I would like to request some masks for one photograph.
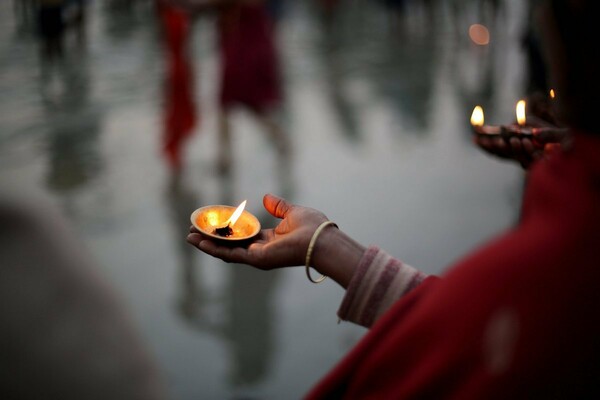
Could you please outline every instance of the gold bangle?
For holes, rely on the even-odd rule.
[[[337,224],[332,221],[325,221],[317,227],[309,243],[306,255],[305,264],[306,273],[308,278],[310,282],[317,284],[322,282],[328,277],[322,274],[317,280],[313,279],[310,273],[310,263],[313,250],[315,244],[318,237],[324,228],[330,225],[332,225],[338,228]]]

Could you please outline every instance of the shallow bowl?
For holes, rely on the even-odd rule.
[[[227,237],[216,234],[215,229],[223,226],[236,209],[236,207],[223,205],[210,205],[195,210],[191,215],[191,224],[204,235],[218,240],[231,241],[241,241],[250,239],[255,236],[260,232],[261,227],[260,223],[256,217],[248,211],[244,210],[240,217],[232,227],[233,234]]]

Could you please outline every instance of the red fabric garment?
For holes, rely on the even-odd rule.
[[[524,199],[523,218],[519,225],[450,268],[443,278],[430,277],[390,309],[346,358],[309,394],[308,398],[389,399],[429,399],[600,398],[600,191],[600,138],[578,134],[571,150],[554,154],[549,160],[538,163],[531,172]]]
[[[245,3],[241,2],[225,9],[220,16],[219,27],[221,55],[221,84],[220,103],[223,109],[227,109],[237,104],[246,106],[254,111],[262,113],[278,105],[281,99],[281,85],[279,68],[275,45],[275,34],[273,21],[266,8],[265,3]]]
[[[159,3],[158,7],[160,18],[164,29],[166,56],[167,54],[167,73],[165,87],[163,149],[171,167],[177,169],[181,167],[181,147],[184,140],[191,134],[196,122],[195,102],[193,96],[194,86],[192,68],[187,52],[187,47],[190,31],[190,25],[189,16],[183,11],[167,3]]]

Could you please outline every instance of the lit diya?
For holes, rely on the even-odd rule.
[[[202,207],[194,211],[191,216],[191,221],[194,227],[199,230],[202,234],[218,240],[237,241],[247,240],[257,235],[261,228],[260,223],[256,217],[249,212],[245,210],[246,201],[244,201],[236,208],[231,206],[221,205],[214,205]]]
[[[501,137],[508,141],[511,137],[526,138],[530,138],[536,143],[543,145],[547,143],[560,143],[567,135],[568,129],[550,125],[546,126],[535,126],[527,125],[526,108],[526,104],[525,100],[518,100],[516,107],[516,112],[517,124],[495,126],[491,125],[484,125],[484,114],[481,106],[476,106],[473,111],[470,121],[474,132],[481,137]],[[554,95],[553,91],[550,95]]]

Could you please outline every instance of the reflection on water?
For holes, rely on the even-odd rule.
[[[84,53],[80,53],[78,58],[73,57],[54,63],[42,62],[42,72],[40,80],[40,91],[45,110],[48,130],[47,137],[47,148],[49,156],[49,165],[47,179],[48,186],[53,190],[64,191],[75,189],[84,184],[101,172],[101,159],[98,153],[98,141],[100,133],[101,115],[99,107],[90,100],[90,74],[89,63]]]
[[[6,95],[0,98],[0,180],[3,189],[30,185],[49,192],[64,208],[101,267],[123,294],[167,377],[176,399],[245,397],[300,398],[365,332],[348,324],[336,325],[335,313],[343,293],[331,281],[314,288],[297,269],[262,273],[242,265],[228,265],[197,252],[185,242],[191,211],[205,204],[237,204],[245,198],[265,228],[278,223],[261,208],[262,195],[269,191],[321,210],[363,243],[374,243],[433,274],[442,270],[450,261],[513,221],[522,177],[518,170],[487,158],[471,146],[468,119],[474,104],[482,104],[490,121],[511,119],[514,101],[523,95],[523,74],[519,23],[526,18],[524,5],[517,1],[332,1],[270,2],[279,15],[278,28],[286,96],[285,117],[276,119],[290,144],[277,140],[278,133],[267,134],[274,119],[249,118],[248,113],[230,112],[229,165],[219,171],[219,60],[214,19],[202,17],[196,21],[190,44],[197,81],[193,89],[203,121],[186,144],[186,163],[182,171],[169,171],[161,157],[164,60],[153,2],[140,0],[89,2],[82,44],[75,30],[66,29],[63,58],[41,58],[35,31],[36,19],[31,0],[0,2],[0,88]],[[489,47],[478,47],[469,41],[466,30],[471,23],[486,23],[492,35]]]

